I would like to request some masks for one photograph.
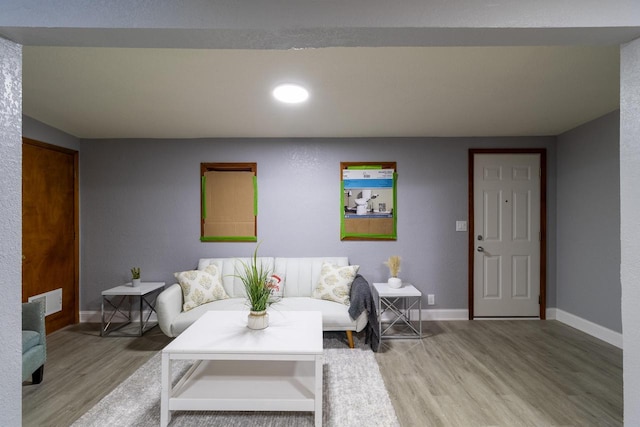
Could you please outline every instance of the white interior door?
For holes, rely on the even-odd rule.
[[[518,316],[539,317],[540,269],[540,190],[541,174],[539,154],[474,154],[474,317]]]

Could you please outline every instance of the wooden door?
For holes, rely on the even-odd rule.
[[[541,154],[502,154],[474,154],[473,191],[474,219],[473,242],[470,248],[473,252],[473,309],[475,317],[540,317],[541,249]]]
[[[50,333],[65,326],[78,322],[78,251],[77,234],[78,230],[77,177],[77,152],[23,138],[22,222],[23,226],[22,234],[23,258],[22,279],[23,287],[22,298],[25,303],[29,297],[62,288],[62,310],[46,316],[46,331]]]

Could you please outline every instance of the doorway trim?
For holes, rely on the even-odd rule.
[[[73,210],[74,252],[74,273],[73,271],[74,281],[73,285],[75,297],[76,307],[74,307],[74,323],[77,324],[80,320],[80,305],[79,282],[79,173],[79,152],[75,150],[39,141],[24,137],[22,137],[23,144],[27,144],[38,147],[68,154],[73,156],[73,195],[74,203]]]
[[[540,184],[540,292],[539,315],[540,320],[546,319],[546,272],[547,268],[546,263],[546,221],[547,207],[546,208],[547,177],[546,148],[517,149],[469,149],[468,160],[468,221],[469,225],[468,238],[468,306],[469,320],[474,320],[474,252],[475,242],[474,213],[474,156],[477,154],[540,154],[541,179]]]

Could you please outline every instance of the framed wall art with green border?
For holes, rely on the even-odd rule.
[[[257,240],[257,163],[201,163],[201,242],[237,241],[244,242]]]
[[[397,173],[396,162],[340,162],[340,226],[341,240],[397,240]]]

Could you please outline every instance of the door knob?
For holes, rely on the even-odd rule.
[[[481,246],[480,245],[477,249],[478,252],[484,252],[484,248]]]

